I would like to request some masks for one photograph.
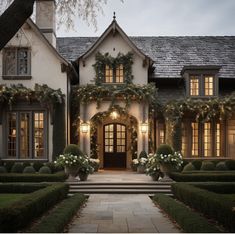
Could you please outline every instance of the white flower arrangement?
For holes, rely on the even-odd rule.
[[[177,169],[181,167],[183,163],[182,156],[179,152],[175,152],[172,154],[165,155],[163,154],[156,154],[156,158],[160,164],[169,164],[173,166],[173,167]]]
[[[145,166],[147,164],[148,160],[147,158],[146,158],[143,157],[139,158],[138,162],[139,160],[139,165]]]

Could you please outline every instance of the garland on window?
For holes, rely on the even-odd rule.
[[[0,103],[4,104],[5,103],[9,105],[10,107],[20,99],[21,100],[25,100],[30,102],[34,100],[40,101],[41,105],[48,107],[52,105],[54,106],[55,104],[64,102],[64,96],[66,95],[62,94],[62,93],[60,89],[56,90],[53,89],[44,84],[44,85],[35,84],[34,90],[26,87],[21,84],[16,84],[18,85],[12,85],[9,87],[2,85],[0,87]]]
[[[73,97],[75,98],[74,103],[78,103],[87,104],[92,102],[96,102],[98,109],[103,101],[107,100],[111,100],[110,108],[116,104],[116,101],[124,101],[126,110],[129,107],[133,101],[141,102],[144,101],[150,105],[150,111],[154,111],[157,106],[159,105],[157,101],[157,90],[154,83],[150,83],[146,85],[141,85],[129,84],[106,86],[108,85],[98,86],[91,84],[84,86],[73,86]]]
[[[99,52],[98,52],[95,57],[96,62],[93,66],[94,68],[96,73],[95,82],[96,85],[100,85],[104,82],[105,72],[105,65],[107,65],[111,68],[115,69],[116,68],[121,64],[123,65],[124,71],[124,75],[125,81],[127,84],[131,84],[133,79],[132,70],[133,58],[133,54],[130,52],[129,52],[125,55],[121,53],[118,53],[117,57],[115,58],[110,55],[108,54],[110,53],[105,53],[104,55]]]
[[[130,125],[127,126],[131,136],[131,141],[129,150],[131,151],[132,159],[137,158],[137,123],[134,117],[128,115],[125,109],[117,105],[112,107],[107,111],[101,113],[97,113],[91,120],[90,130],[91,148],[91,157],[94,158],[98,158],[98,146],[97,142],[98,138],[98,133],[97,126],[99,126],[103,121],[106,118],[114,111],[116,111],[121,117],[130,121]]]

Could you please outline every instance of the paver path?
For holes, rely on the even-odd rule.
[[[74,220],[70,226],[68,232],[75,233],[115,233],[119,232],[126,233],[154,233],[159,232],[176,233],[180,231],[153,203],[147,195],[139,194],[94,194],[89,197],[88,202],[79,215],[79,217]]]

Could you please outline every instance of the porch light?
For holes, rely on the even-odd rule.
[[[146,134],[148,130],[148,123],[143,123],[140,125],[141,131],[144,135],[145,132]]]
[[[119,115],[116,111],[112,111],[114,112],[111,112],[110,117],[111,115],[111,118],[115,120],[116,119],[120,116]]]
[[[80,126],[81,132],[83,133],[87,133],[89,128],[89,124],[85,122],[86,123],[82,123]]]

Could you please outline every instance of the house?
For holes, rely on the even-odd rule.
[[[160,144],[169,143],[177,150],[181,151],[185,159],[227,159],[235,157],[235,117],[233,113],[235,109],[235,87],[235,37],[231,36],[219,37],[129,37],[118,24],[115,17],[109,26],[100,37],[55,38],[54,30],[54,17],[50,16],[45,22],[45,9],[54,8],[54,1],[40,1],[35,24],[29,19],[19,32],[8,44],[0,55],[0,83],[8,85],[13,84],[20,84],[32,90],[35,84],[41,84],[39,88],[31,92],[32,100],[28,101],[20,95],[14,103],[9,106],[9,102],[2,102],[0,131],[2,131],[0,142],[1,150],[0,155],[3,159],[34,160],[50,160],[61,152],[64,144],[72,143],[79,144],[81,149],[92,157],[98,157],[101,162],[101,166],[105,168],[130,168],[132,159],[138,157],[141,151],[154,152]],[[47,85],[48,93],[48,99],[42,100],[42,96],[38,89],[42,90],[42,84]],[[10,63],[15,60],[15,65]],[[50,105],[50,100],[55,100]]]

